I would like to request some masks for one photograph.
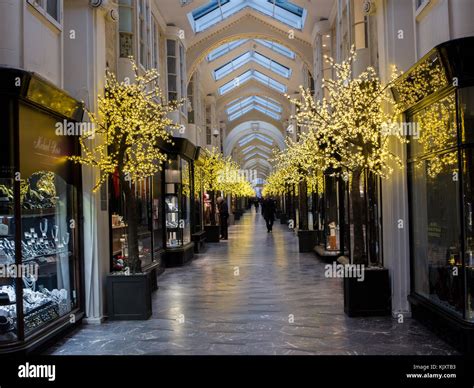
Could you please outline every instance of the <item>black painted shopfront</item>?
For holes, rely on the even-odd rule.
[[[0,68],[0,269],[0,352],[27,351],[37,347],[81,320],[83,315],[82,258],[82,248],[81,169],[66,158],[79,152],[78,138],[74,132],[83,115],[82,105],[62,91],[35,74],[11,68]]]
[[[409,193],[411,276],[411,293],[409,297],[414,317],[419,319],[462,350],[472,352],[474,348],[474,230],[473,217],[474,193],[474,38],[464,38],[447,42],[436,47],[407,72],[394,89],[397,100],[404,105],[409,140],[407,166]]]

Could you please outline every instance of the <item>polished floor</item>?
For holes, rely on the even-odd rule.
[[[401,355],[456,354],[452,348],[414,320],[408,318],[401,324],[390,317],[378,318],[348,318],[343,311],[342,283],[340,279],[328,279],[324,277],[324,264],[312,254],[298,254],[296,236],[282,225],[276,223],[273,234],[268,234],[261,215],[253,211],[229,228],[229,241],[209,245],[205,253],[199,255],[191,264],[181,268],[169,269],[159,278],[160,289],[153,295],[153,317],[147,321],[109,322],[102,325],[83,325],[47,351],[48,354],[63,355],[291,355],[385,355]]]

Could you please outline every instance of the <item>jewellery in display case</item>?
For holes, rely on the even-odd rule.
[[[42,237],[45,238],[47,237],[48,225],[48,219],[44,218],[40,221],[39,227],[42,234]]]
[[[51,235],[53,239],[53,240],[56,244],[59,240],[58,241],[59,228],[56,224],[55,227],[54,225],[51,231]]]
[[[5,238],[0,240],[0,263],[2,264],[6,264],[6,265],[14,263],[15,259],[15,252],[14,248],[9,240]]]
[[[30,277],[24,276],[23,279],[24,286],[28,289],[32,290],[34,291],[36,287],[36,280],[33,275]]]

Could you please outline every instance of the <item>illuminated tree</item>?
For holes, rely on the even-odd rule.
[[[393,170],[392,163],[402,166],[402,160],[389,151],[389,135],[401,142],[405,141],[400,132],[386,133],[383,128],[393,127],[400,112],[399,107],[389,91],[398,75],[394,70],[390,82],[385,85],[380,81],[374,68],[370,67],[355,78],[352,69],[356,54],[352,48],[350,57],[338,65],[332,58],[327,58],[333,70],[334,79],[323,80],[323,88],[327,89],[329,98],[315,101],[311,91],[301,89],[302,100],[291,100],[297,107],[296,120],[298,124],[308,129],[311,148],[317,155],[318,166],[334,175],[350,174],[353,224],[354,222],[354,263],[367,263],[368,258],[365,254],[363,221],[366,208],[360,193],[362,179],[367,172],[372,177],[388,177]]]
[[[107,71],[106,75],[104,96],[98,96],[98,114],[87,111],[94,128],[92,133],[84,135],[80,140],[82,155],[69,158],[74,162],[95,167],[99,170],[99,177],[93,189],[96,192],[111,176],[119,180],[121,188],[125,195],[128,229],[128,262],[130,269],[133,273],[141,271],[138,246],[138,227],[135,191],[133,186],[138,181],[154,175],[161,170],[162,165],[167,159],[157,146],[159,141],[171,141],[170,130],[176,129],[177,125],[169,118],[169,114],[177,109],[181,102],[172,102],[166,103],[159,86],[159,75],[155,69],[147,71],[140,76],[135,62],[131,60],[135,76],[135,80],[119,82],[113,72]],[[90,147],[86,144],[89,138],[99,136],[102,141],[98,146]]]
[[[200,187],[202,185],[203,189],[209,193],[211,201],[211,225],[215,225],[215,206],[216,192],[224,192],[227,194],[238,196],[254,196],[255,192],[249,181],[243,177],[239,168],[238,164],[231,160],[230,156],[226,158],[217,148],[213,147],[212,149],[203,149],[199,159],[195,167],[195,179],[196,185]]]

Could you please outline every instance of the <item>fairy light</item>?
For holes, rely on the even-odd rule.
[[[126,175],[130,181],[141,180],[154,175],[161,170],[163,163],[167,161],[167,156],[156,146],[160,140],[171,142],[172,131],[180,127],[168,115],[177,110],[183,101],[173,101],[166,103],[164,96],[159,85],[159,75],[156,69],[147,70],[143,75],[139,75],[138,68],[134,60],[130,58],[135,76],[134,82],[119,82],[114,73],[107,70],[106,74],[104,95],[98,97],[98,114],[85,109],[93,126],[93,132],[81,136],[80,141],[83,156],[73,156],[69,158],[73,162],[96,167],[101,173],[93,189],[94,193],[100,188],[101,184],[117,171],[121,174]],[[91,147],[86,145],[86,141],[97,136],[103,141]]]

